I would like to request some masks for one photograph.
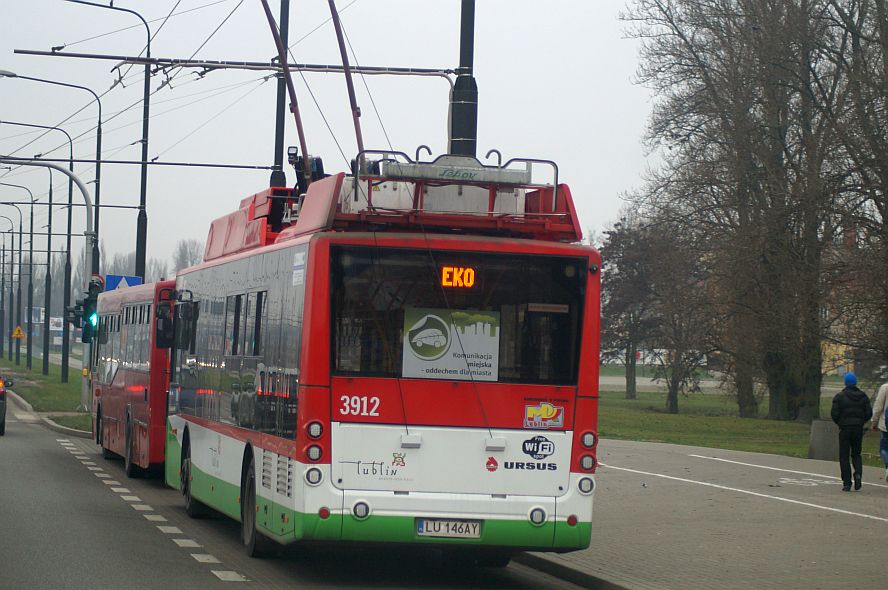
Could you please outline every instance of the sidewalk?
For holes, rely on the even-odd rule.
[[[558,576],[589,588],[624,588],[646,590],[699,588],[740,589],[804,589],[853,587],[868,587],[884,586],[884,568],[878,554],[888,527],[888,490],[883,469],[864,467],[864,488],[858,492],[842,493],[837,463],[771,455],[653,443],[601,440],[591,544],[587,550],[565,554],[528,554],[576,576]]]

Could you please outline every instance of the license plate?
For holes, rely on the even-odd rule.
[[[480,521],[438,519],[417,519],[417,534],[420,536],[452,538],[480,538]]]

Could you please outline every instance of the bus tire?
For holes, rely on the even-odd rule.
[[[256,526],[256,515],[258,511],[256,500],[256,487],[254,462],[251,456],[242,482],[241,497],[241,538],[248,556],[254,558],[261,558],[270,555],[270,541],[258,532]]]
[[[5,417],[0,424],[0,436],[4,436],[5,434],[5,424],[6,426]]]
[[[181,492],[184,498],[185,507],[185,511],[188,516],[196,519],[206,517],[208,512],[207,507],[191,495],[191,483],[192,479],[191,472],[190,445],[186,445],[183,451],[183,456],[181,470]]]
[[[102,419],[101,414],[101,407],[100,407],[96,417],[96,443],[100,446],[102,458],[107,460],[115,458],[117,455],[105,447],[103,443]]]
[[[124,469],[128,478],[137,478],[142,475],[142,471],[140,467],[133,462],[132,451],[132,424],[129,416],[126,423],[125,439]]]

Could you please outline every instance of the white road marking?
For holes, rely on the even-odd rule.
[[[115,485],[119,486],[120,484],[120,482],[116,480],[113,480],[109,479],[107,480],[103,480],[103,483],[110,485]]]
[[[194,553],[190,555],[197,561],[201,563],[209,563],[216,564],[221,563],[219,559],[214,556],[210,554],[194,554]]]
[[[177,544],[179,547],[186,548],[198,548],[202,546],[193,539],[173,539],[173,542]]]
[[[67,440],[59,443],[62,444],[60,445],[67,447],[73,447],[74,445],[75,444]]]
[[[111,476],[109,474],[105,473],[94,473],[95,476],[99,478],[110,478]]]
[[[116,493],[130,493],[130,489],[123,487],[112,487],[111,490],[112,491]]]
[[[56,439],[57,442],[70,442],[70,439]]]
[[[138,496],[132,495],[124,495],[120,496],[124,501],[131,502],[141,502],[142,500]]]
[[[212,570],[212,573],[217,576],[220,580],[224,581],[237,582],[245,582],[249,580],[237,572],[231,571],[224,571]]]
[[[95,462],[89,461],[81,461],[82,464],[86,466],[95,466],[96,464]]]
[[[693,484],[765,498],[832,512],[888,523],[888,518],[881,517],[839,509],[801,501],[761,493],[717,484],[655,473],[614,466],[601,463],[599,464],[606,468],[676,481]]]
[[[182,534],[182,532],[179,528],[174,526],[170,526],[158,525],[157,528],[162,532],[168,534]]]
[[[841,481],[840,477],[794,470],[780,468],[737,461],[716,457],[712,457],[693,454],[690,454],[691,457],[722,462],[763,469],[810,476]],[[888,485],[875,483],[863,482],[869,486],[888,488]]]
[[[135,510],[140,511],[153,511],[153,509],[150,505],[144,504],[131,504],[131,505]]]
[[[156,514],[145,514],[143,515],[148,521],[155,522],[167,522],[167,520],[164,516]]]
[[[88,466],[87,469],[94,472],[104,471],[103,468],[95,466]]]

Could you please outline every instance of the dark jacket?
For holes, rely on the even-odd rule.
[[[844,389],[834,397],[832,404],[831,415],[832,420],[841,428],[849,427],[858,428],[863,427],[866,422],[872,417],[872,408],[868,396],[861,390],[855,386],[849,386]]]

